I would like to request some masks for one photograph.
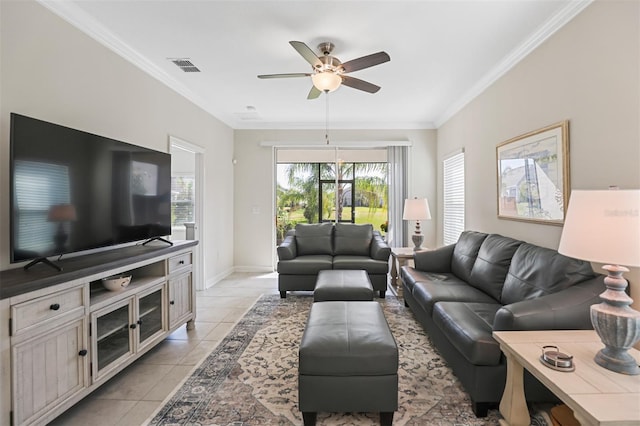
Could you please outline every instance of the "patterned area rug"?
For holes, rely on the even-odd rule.
[[[165,404],[151,421],[150,425],[302,425],[302,417],[297,404],[297,364],[298,348],[313,297],[292,295],[283,300],[277,295],[264,295]],[[394,417],[394,425],[497,425],[499,416],[496,410],[491,410],[487,418],[479,419],[474,416],[469,399],[460,384],[431,344],[421,327],[399,300],[392,295],[383,300],[379,299],[399,348],[399,408]],[[378,413],[319,413],[317,425],[378,425]]]

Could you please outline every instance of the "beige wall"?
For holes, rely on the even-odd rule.
[[[570,121],[570,176],[572,189],[605,189],[612,184],[628,189],[640,187],[640,1],[596,1],[452,118],[438,129],[438,160],[458,147],[465,147],[466,183],[466,228],[475,230],[498,233],[556,249],[561,235],[562,227],[497,219],[496,204],[497,193],[495,148],[497,144],[513,137],[566,119]],[[626,275],[631,281],[632,297],[636,300],[635,305],[640,308],[640,274],[637,269]],[[439,161],[438,188],[442,185],[442,169]],[[442,242],[442,226],[438,225],[438,240]],[[441,210],[442,193],[439,193],[438,209]]]
[[[234,208],[235,218],[235,265],[238,270],[271,270],[274,265],[275,246],[274,227],[274,186],[275,179],[271,147],[261,146],[261,142],[288,143],[297,143],[308,146],[322,144],[324,140],[324,130],[235,130],[235,171],[234,176],[236,189]],[[370,142],[399,141],[410,141],[409,196],[426,197],[433,205],[436,197],[436,130],[330,130],[330,140],[337,144],[341,142],[361,142],[365,146]],[[435,245],[436,214],[432,211],[434,218],[430,221],[423,221],[421,225],[425,239],[424,246],[431,246]]]
[[[205,255],[205,279],[210,281],[232,270],[233,264],[232,246],[233,200],[233,131],[225,125],[175,92],[33,1],[1,1],[0,6],[1,31],[0,96],[0,235],[0,268],[9,268],[9,113],[15,112],[135,144],[168,152],[169,134],[205,148],[206,182],[205,210],[208,214],[203,229],[202,247]]]

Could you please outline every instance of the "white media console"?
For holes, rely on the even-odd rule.
[[[22,268],[0,271],[0,425],[46,424],[122,370],[183,324],[193,328],[195,317],[195,292],[192,279],[193,250],[198,241],[179,241],[170,246],[163,243],[129,246],[61,260],[61,273],[46,265],[37,265],[26,271]],[[131,282],[124,290],[116,292],[106,291],[99,280],[119,274],[132,276]]]

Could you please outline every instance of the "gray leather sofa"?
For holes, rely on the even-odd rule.
[[[378,233],[374,232],[371,224],[329,223],[318,223],[316,224],[297,224],[295,229],[288,232],[284,240],[277,248],[278,258],[278,287],[281,297],[285,299],[287,291],[310,291],[314,290],[319,270],[333,269],[348,270],[366,270],[374,290],[379,292],[380,297],[384,299],[387,286],[387,277],[391,250]]]
[[[506,376],[506,360],[492,334],[494,330],[528,330],[591,329],[590,305],[600,302],[598,295],[604,291],[604,276],[595,274],[588,262],[566,257],[553,250],[495,234],[465,231],[460,237],[457,243],[431,251],[418,252],[414,255],[415,267],[404,266],[401,271],[404,300],[428,334],[432,342],[459,379],[470,396],[476,416],[485,417],[489,408],[497,406],[503,393]],[[532,376],[525,373],[525,393],[528,402],[547,402],[556,400],[550,392]]]

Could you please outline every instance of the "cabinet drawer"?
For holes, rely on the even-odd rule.
[[[12,329],[12,336],[41,325],[51,325],[59,319],[73,314],[74,313],[79,316],[84,314],[84,286],[59,292],[14,305],[11,307]]]
[[[169,274],[170,274],[184,267],[191,265],[192,261],[191,257],[191,253],[186,253],[181,255],[175,256],[168,259],[168,270]]]

